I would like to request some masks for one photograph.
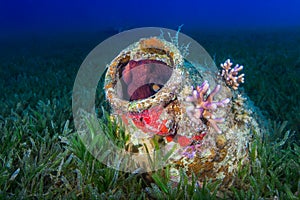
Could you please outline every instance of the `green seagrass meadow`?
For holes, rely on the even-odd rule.
[[[74,125],[72,113],[72,89],[77,72],[83,60],[94,47],[112,34],[110,33],[83,33],[70,36],[28,37],[16,40],[10,39],[1,42],[0,71],[0,199],[300,199],[300,79],[300,30],[273,31],[209,32],[194,31],[186,34],[198,41],[212,57],[218,66],[228,58],[244,66],[245,80],[240,89],[248,95],[255,106],[259,107],[267,120],[268,130],[260,137],[254,134],[249,154],[250,158],[249,164],[240,168],[234,185],[225,191],[218,190],[220,183],[208,180],[201,188],[196,185],[197,173],[193,177],[192,184],[188,184],[187,175],[182,172],[180,182],[176,187],[169,182],[170,175],[168,168],[148,174],[130,174],[109,168],[94,158],[86,149],[77,134]],[[116,134],[117,124],[101,122],[109,137],[119,145],[124,145],[124,135]],[[96,105],[103,105],[101,91]]]

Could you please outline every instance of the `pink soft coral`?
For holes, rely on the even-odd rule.
[[[242,74],[238,76],[238,74],[243,68],[244,67],[237,64],[233,69],[232,67],[233,63],[231,63],[230,59],[229,59],[224,62],[226,63],[221,64],[221,66],[223,69],[221,73],[220,74],[224,79],[227,85],[231,87],[235,90],[237,90],[240,83],[244,83],[244,74]]]
[[[193,90],[192,95],[187,97],[185,101],[190,102],[193,104],[191,106],[187,107],[186,111],[191,120],[196,123],[201,123],[201,118],[202,118],[206,119],[209,123],[218,133],[222,132],[218,126],[217,127],[217,123],[219,123],[224,122],[224,118],[218,118],[216,117],[211,113],[219,107],[224,107],[230,100],[227,98],[223,100],[216,102],[213,101],[214,96],[219,92],[221,86],[219,85],[218,84],[210,94],[206,94],[208,93],[209,86],[208,81],[204,81],[201,86],[197,86],[197,88]]]

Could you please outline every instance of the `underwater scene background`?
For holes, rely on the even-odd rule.
[[[0,6],[0,199],[49,199],[53,198],[70,199],[184,199],[300,199],[300,193],[300,62],[300,1],[295,0],[283,1],[276,0],[258,1],[133,1],[36,1],[32,0],[16,1],[1,0]],[[238,89],[249,97],[255,108],[261,111],[263,122],[267,127],[261,136],[252,135],[252,142],[249,148],[249,162],[244,166],[240,166],[233,184],[226,188],[222,188],[222,182],[208,179],[200,185],[197,181],[197,174],[190,175],[181,170],[179,183],[172,182],[168,167],[160,170],[142,174],[122,172],[108,167],[93,157],[78,136],[74,124],[72,109],[72,94],[75,78],[82,63],[91,50],[107,38],[126,30],[143,27],[161,27],[176,30],[182,25],[180,32],[196,40],[210,55],[220,70],[220,64],[229,59],[244,66],[245,82]],[[106,121],[106,126],[110,138],[122,146],[125,136],[116,124]],[[101,97],[97,105],[102,105]]]

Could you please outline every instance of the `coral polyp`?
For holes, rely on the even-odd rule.
[[[227,85],[231,87],[235,90],[237,90],[239,86],[240,83],[244,83],[244,74],[238,75],[238,74],[243,68],[243,66],[240,66],[238,63],[233,69],[232,67],[233,63],[229,60],[231,59],[227,59],[224,63],[221,64],[222,69],[223,68],[221,73],[220,74],[224,79]]]
[[[207,120],[210,124],[218,133],[223,133],[217,125],[217,123],[222,123],[225,119],[221,117],[219,117],[219,118],[212,114],[212,112],[216,110],[219,107],[223,107],[227,104],[229,103],[230,99],[226,98],[220,101],[213,101],[214,96],[218,93],[221,87],[220,85],[215,86],[214,90],[210,93],[208,95],[209,84],[207,80],[205,80],[201,86],[197,86],[196,89],[193,90],[192,95],[187,97],[185,101],[193,103],[191,104],[193,105],[186,107],[186,111],[188,115],[191,119],[193,121],[196,123],[201,123],[201,118],[203,118]]]

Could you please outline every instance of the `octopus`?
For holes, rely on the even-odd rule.
[[[130,60],[127,65],[123,69],[121,74],[122,88],[122,94],[124,99],[131,101],[139,100],[147,98],[153,95],[159,91],[169,79],[172,73],[172,68],[167,65],[163,62],[156,60],[152,60],[148,59],[146,60],[142,60],[138,61]]]

